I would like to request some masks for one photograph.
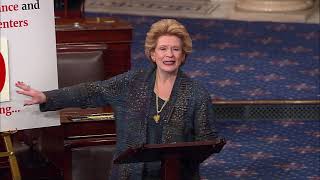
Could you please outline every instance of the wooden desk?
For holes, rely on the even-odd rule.
[[[102,145],[113,145],[116,143],[115,120],[100,120],[82,121],[74,122],[67,117],[75,114],[79,115],[108,112],[113,111],[109,108],[94,109],[88,109],[79,111],[79,109],[69,109],[60,111],[61,119],[61,126],[36,129],[25,131],[33,139],[37,139],[40,152],[49,161],[59,168],[62,175],[65,180],[72,180],[72,153],[74,149],[84,147]],[[130,24],[122,20],[111,18],[95,18],[91,19],[69,18],[56,19],[56,38],[57,44],[65,44],[106,44],[107,48],[103,52],[105,75],[105,79],[130,70],[130,55],[132,36],[132,28]]]
[[[109,112],[112,111],[111,108],[96,108],[94,109],[85,109],[87,110],[71,109],[63,110],[60,112],[61,118],[61,126],[45,128],[42,128],[39,135],[39,144],[41,152],[47,159],[55,164],[61,171],[65,180],[72,180],[72,149],[91,146],[104,145],[113,145],[116,143],[115,124],[115,120],[96,120],[75,122],[70,120],[68,116],[77,114],[78,115]],[[132,27],[128,22],[113,18],[89,18],[85,19],[75,18],[58,18],[56,21],[56,38],[57,44],[63,43],[76,44],[82,43],[86,44],[106,44],[107,49],[103,51],[105,78],[106,79],[129,70],[131,66],[130,62],[131,58],[130,51],[131,51],[132,31]]]
[[[107,44],[108,49],[104,56],[105,60],[105,71],[106,79],[129,70],[131,66],[131,53],[132,31],[132,26],[127,22],[119,19],[113,18],[84,18],[86,19],[78,18],[57,18],[56,21],[56,39],[57,43],[103,43]]]
[[[78,109],[68,109],[60,111],[61,121],[61,126],[43,128],[39,129],[38,135],[39,139],[39,148],[44,156],[57,167],[60,169],[64,179],[67,180],[72,180],[72,150],[76,148],[105,145],[115,145],[116,141],[115,124],[115,120],[99,120],[81,121],[75,122],[70,120],[69,116],[82,115],[88,114],[99,113],[111,112],[111,108],[97,108],[89,109],[78,111]]]

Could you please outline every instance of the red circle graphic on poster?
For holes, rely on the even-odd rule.
[[[0,92],[1,92],[4,86],[6,78],[6,69],[4,59],[0,51]]]

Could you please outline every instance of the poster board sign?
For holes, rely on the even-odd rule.
[[[24,82],[36,89],[44,91],[58,88],[57,65],[55,33],[54,8],[54,1],[40,0],[1,0],[0,7],[0,75],[0,132],[12,130],[16,130],[36,128],[42,127],[55,126],[60,124],[60,120],[57,112],[49,112],[43,113],[39,111],[39,105],[23,106],[24,102],[28,97],[16,93],[15,83],[18,81]]]

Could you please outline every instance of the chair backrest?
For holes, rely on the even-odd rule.
[[[57,45],[58,74],[59,88],[73,85],[78,84],[84,82],[89,82],[103,80],[105,79],[105,70],[103,58],[103,51],[106,50],[106,46],[99,45],[85,44],[63,44],[62,46],[60,43],[58,47]]]

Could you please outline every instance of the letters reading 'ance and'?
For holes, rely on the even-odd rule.
[[[12,19],[9,19],[5,20],[0,20],[0,29],[8,28],[12,28],[25,27],[29,25],[29,23],[28,19],[22,19],[24,20],[19,19],[19,20]],[[5,4],[0,4],[0,13],[13,13],[17,11],[19,11],[19,5],[17,4],[11,4],[3,5]],[[40,9],[40,7],[39,0],[36,0],[35,3],[29,3],[21,4],[21,10],[36,10]]]
[[[12,4],[4,5],[6,4],[1,4],[0,7],[0,12],[9,12],[18,11],[19,9],[19,5],[17,4]],[[37,1],[34,3],[27,3],[21,4],[21,10],[27,10],[40,9],[40,7],[39,0],[35,0]]]

